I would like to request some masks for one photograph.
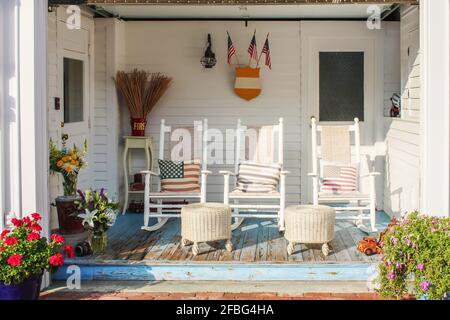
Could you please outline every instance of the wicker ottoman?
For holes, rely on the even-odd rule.
[[[219,240],[226,240],[225,247],[227,251],[232,251],[231,234],[231,208],[227,205],[216,203],[198,203],[188,205],[182,208],[181,213],[181,225],[182,245],[185,246],[192,242],[193,242],[192,251],[195,257],[199,252],[198,243]]]
[[[324,206],[300,205],[293,205],[285,209],[285,237],[288,241],[287,251],[290,256],[294,251],[295,243],[318,244],[322,244],[322,252],[326,257],[330,251],[328,244],[334,237],[335,211],[332,207]]]

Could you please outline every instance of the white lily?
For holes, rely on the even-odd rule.
[[[105,213],[105,217],[106,216],[108,220],[107,225],[110,227],[114,225],[116,220],[117,214],[115,211],[109,208],[108,208]]]
[[[92,211],[85,209],[85,213],[84,214],[80,214],[77,216],[83,219],[82,224],[84,225],[86,222],[90,227],[94,228],[94,219],[98,211],[97,209]]]

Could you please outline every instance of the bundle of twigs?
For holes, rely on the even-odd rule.
[[[149,74],[142,70],[135,69],[129,73],[122,71],[118,71],[115,78],[113,78],[117,89],[124,99],[128,108],[132,118],[146,118],[156,104],[167,90],[171,83],[172,79],[159,73],[155,73]]]

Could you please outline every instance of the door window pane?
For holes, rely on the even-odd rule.
[[[83,74],[83,61],[68,58],[64,58],[64,122],[67,123],[75,122],[79,122],[83,121]]]
[[[320,80],[320,111],[319,113],[320,121],[352,121],[356,116],[364,122],[364,52],[320,52],[320,68],[319,72]]]

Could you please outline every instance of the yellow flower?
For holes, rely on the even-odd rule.
[[[66,172],[70,173],[71,172],[73,171],[73,167],[70,165],[69,165],[64,168]]]
[[[77,158],[78,158],[76,154],[72,154],[71,157],[73,160],[77,160]]]
[[[71,160],[71,164],[75,166],[77,166],[78,161],[74,160]]]
[[[57,162],[57,166],[60,167],[62,167],[64,163],[61,159],[60,161]]]

